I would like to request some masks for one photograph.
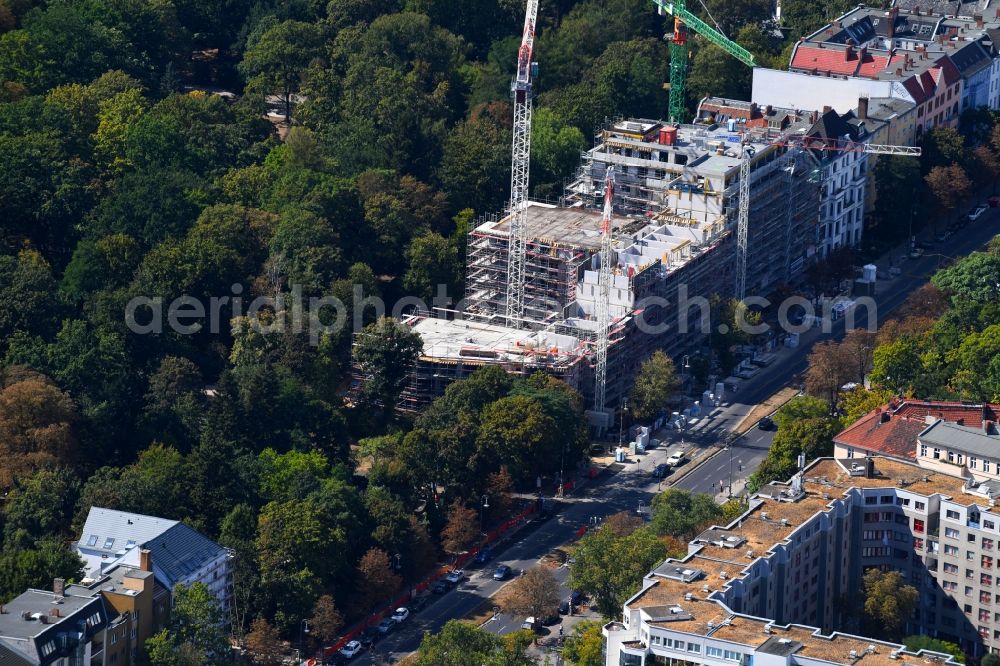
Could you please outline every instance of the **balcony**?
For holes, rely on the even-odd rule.
[[[981,525],[979,522],[975,522],[971,520],[967,521],[967,527],[974,529],[981,529]]]

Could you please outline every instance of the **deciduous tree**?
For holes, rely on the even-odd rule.
[[[366,612],[371,612],[380,604],[386,602],[392,594],[398,590],[402,583],[401,577],[394,573],[389,555],[383,550],[376,548],[371,548],[362,557],[357,566],[358,581],[357,586],[357,597],[359,605]]]
[[[448,513],[448,520],[441,534],[442,547],[449,553],[462,553],[479,536],[479,517],[476,510],[465,506],[461,499],[456,498],[452,503]]]
[[[240,64],[240,69],[248,79],[248,88],[264,93],[278,93],[284,102],[286,124],[291,122],[291,97],[298,90],[302,75],[309,62],[320,53],[322,36],[316,24],[293,20],[288,20],[277,24],[264,32],[255,40],[247,45],[247,49]]]
[[[354,358],[366,378],[362,387],[361,397],[368,405],[380,407],[383,416],[388,418],[392,413],[405,385],[407,376],[423,345],[421,338],[406,325],[386,317],[366,327],[358,334]]]
[[[678,389],[680,385],[672,359],[662,351],[658,350],[647,359],[643,363],[635,379],[631,393],[629,405],[636,419],[642,421],[649,421],[655,418],[658,412],[665,409],[668,401]]]
[[[572,586],[590,595],[598,612],[608,619],[618,615],[625,600],[640,588],[643,576],[664,558],[666,553],[664,544],[649,530],[641,529],[623,537],[617,537],[611,529],[603,527],[584,536],[574,554],[574,562],[570,568]]]
[[[904,583],[903,575],[898,571],[889,571],[885,572],[872,568],[864,575],[864,617],[869,631],[868,635],[872,635],[895,641],[901,637],[901,633],[912,612],[916,608],[919,601],[919,592],[913,587]]]
[[[313,608],[313,612],[309,622],[312,628],[311,636],[319,646],[325,645],[333,642],[345,622],[342,613],[337,609],[333,596],[325,593],[318,598]]]
[[[247,651],[253,663],[259,666],[277,666],[282,663],[283,656],[279,640],[279,635],[276,629],[262,617],[258,617],[252,622],[250,630],[244,638]]]
[[[498,605],[506,613],[514,615],[535,617],[540,621],[544,618],[555,615],[560,601],[560,590],[558,582],[550,570],[541,565],[529,570],[502,589],[497,598]]]

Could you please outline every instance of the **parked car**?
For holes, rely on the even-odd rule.
[[[511,575],[511,569],[508,565],[502,564],[495,569],[493,576],[494,580],[501,581],[505,579]]]
[[[684,451],[676,451],[667,459],[666,464],[672,467],[676,467],[682,464],[685,460],[686,456]]]
[[[918,259],[923,256],[924,252],[923,248],[915,247],[910,251],[909,255],[908,255],[910,259]]]
[[[460,569],[455,569],[448,573],[445,577],[445,581],[450,584],[454,585],[462,581],[465,576],[464,570]]]
[[[339,651],[323,659],[323,666],[342,666],[347,663],[348,659],[345,657]]]
[[[558,611],[560,615],[565,615],[569,614],[570,604],[569,600],[567,599],[561,601],[558,607]]]
[[[578,590],[572,590],[570,597],[570,602],[574,605],[578,605],[583,599],[583,593]]]
[[[383,636],[387,636],[396,628],[396,624],[391,617],[382,618],[382,621],[374,628],[378,629],[378,633],[382,634]]]
[[[446,581],[442,579],[437,581],[432,585],[431,590],[433,594],[444,594],[450,589],[450,585]]]
[[[524,630],[529,630],[534,632],[538,630],[539,626],[534,617],[528,616],[522,624],[520,628]]]
[[[656,466],[653,471],[653,476],[660,479],[665,478],[670,472],[670,466],[664,463],[661,463]]]
[[[410,612],[408,608],[404,607],[398,607],[394,612],[391,617],[392,621],[398,624],[402,623],[408,619]]]
[[[935,243],[942,243],[952,236],[950,231],[945,231],[943,232],[939,232],[935,237]]]
[[[475,558],[475,562],[479,564],[483,564],[489,561],[492,557],[492,550],[488,547],[483,547],[477,554]]]
[[[409,603],[409,609],[411,613],[415,613],[420,611],[424,609],[427,605],[429,601],[426,596],[417,596],[412,599]]]
[[[979,205],[967,215],[970,221],[975,221],[987,210],[987,206],[983,205]]]
[[[767,431],[772,430],[776,427],[773,421],[770,417],[766,416],[759,420],[757,425],[759,430]]]
[[[372,627],[366,628],[358,639],[363,647],[369,648],[376,643],[381,636],[377,630]]]
[[[340,654],[347,659],[351,659],[358,655],[363,649],[362,644],[357,640],[352,640],[345,645],[340,651]]]

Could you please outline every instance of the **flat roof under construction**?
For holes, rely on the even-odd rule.
[[[580,207],[561,207],[549,204],[529,201],[527,205],[528,238],[554,246],[561,246],[598,251],[601,245],[600,228],[602,212]],[[475,230],[484,233],[499,233],[509,236],[510,216],[508,215],[495,222],[486,222]],[[634,219],[618,215],[612,215],[612,232],[617,231],[630,224],[636,223]]]
[[[442,359],[490,362],[519,362],[549,364],[570,363],[586,354],[587,345],[576,337],[551,332],[522,330],[467,320],[453,320],[431,317],[423,317],[406,321],[423,341],[422,357],[438,360]]]

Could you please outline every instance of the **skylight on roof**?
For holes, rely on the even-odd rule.
[[[98,536],[93,534],[88,537],[87,543],[87,547],[88,546],[92,547],[97,545],[96,544],[98,540]]]
[[[126,545],[126,549],[128,549],[135,546],[136,545],[136,541],[131,539],[127,541]]]
[[[113,546],[115,539],[112,537],[108,537],[104,543],[104,544],[103,548],[106,550],[110,550]]]

